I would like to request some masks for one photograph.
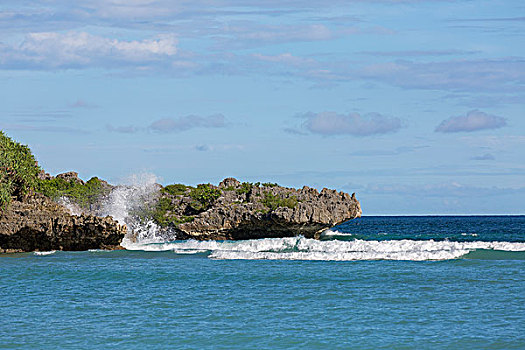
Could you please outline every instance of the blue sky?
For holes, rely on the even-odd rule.
[[[0,3],[0,129],[33,149],[42,166],[52,174],[76,169],[84,179],[96,175],[116,184],[133,173],[155,173],[162,183],[215,183],[231,175],[245,181],[272,181],[288,186],[329,187],[357,193],[365,214],[525,214],[525,3],[518,1],[371,0],[367,1],[258,1],[76,0],[5,0]]]

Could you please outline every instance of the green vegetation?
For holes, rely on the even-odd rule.
[[[36,161],[29,148],[14,141],[10,138],[0,131],[0,209],[5,208],[10,202],[12,197],[20,198],[32,191],[37,191],[55,200],[63,196],[67,197],[83,208],[88,208],[102,197],[108,194],[109,188],[103,185],[103,182],[97,178],[93,178],[86,183],[82,184],[73,180],[69,182],[63,179],[57,178],[46,180],[40,180],[38,176],[41,170]]]
[[[195,201],[192,205],[193,208],[198,211],[203,211],[207,209],[221,196],[221,192],[219,189],[215,188],[210,184],[200,184],[195,188],[190,191],[189,196]]]
[[[297,205],[298,201],[296,196],[292,196],[287,198],[282,198],[269,192],[264,193],[264,197],[261,201],[262,205],[263,204],[271,210],[274,210],[280,207],[284,207],[293,208]]]
[[[240,185],[242,186],[238,189],[236,189],[236,192],[241,195],[244,194],[248,194],[254,186],[254,184],[249,182],[244,182]]]
[[[171,184],[173,185],[168,185],[161,190],[161,192],[173,195],[185,195],[188,190],[189,189],[193,189],[193,187],[182,184]]]
[[[258,182],[254,183],[248,182],[242,182],[240,188],[236,188],[232,186],[230,186],[225,188],[224,190],[227,191],[231,191],[235,190],[238,194],[242,195],[243,194],[247,194],[251,191],[253,187],[276,187],[279,185],[276,183],[272,183],[268,182],[264,183]]]
[[[151,214],[151,216],[156,223],[163,227],[166,227],[171,225],[176,226],[182,223],[194,221],[194,216],[183,216],[179,217],[175,215],[171,212],[172,207],[172,203],[170,198],[166,197],[161,197],[157,203],[155,210]]]
[[[56,200],[62,197],[67,197],[82,208],[90,209],[92,205],[100,201],[100,199],[108,195],[110,191],[109,186],[104,186],[103,182],[95,176],[84,184],[73,180],[67,181],[61,178],[55,178],[48,180],[40,180],[37,190],[51,199]]]
[[[14,141],[10,138],[0,131],[0,210],[5,209],[9,204],[12,197],[22,197],[34,190],[38,183],[38,175],[41,170],[29,148]]]
[[[175,208],[171,196],[189,196],[192,200],[190,207],[190,211],[186,214],[197,214],[208,209],[221,195],[221,191],[209,184],[199,184],[196,188],[182,184],[174,184],[164,187],[161,191],[161,196],[153,209],[146,214],[153,219],[158,224],[163,227],[172,226],[176,226],[180,224],[190,222],[194,220],[194,216],[190,215],[182,215],[174,213]]]

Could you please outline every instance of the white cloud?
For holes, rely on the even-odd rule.
[[[313,24],[315,25],[301,26],[284,26],[280,25],[272,26],[268,25],[260,28],[252,28],[248,31],[243,27],[234,28],[234,31],[238,33],[239,38],[260,41],[310,41],[327,40],[332,38],[332,33],[330,29],[324,25],[320,24]]]
[[[441,122],[435,129],[436,132],[450,133],[457,132],[469,132],[488,129],[493,129],[500,128],[506,125],[506,121],[505,118],[488,114],[478,110],[473,110],[462,116],[451,117]]]
[[[221,114],[216,114],[205,117],[194,115],[190,115],[182,117],[176,118],[166,118],[157,120],[152,123],[149,128],[154,131],[163,133],[176,132],[188,130],[194,128],[220,128],[226,126],[226,121],[225,117]]]
[[[476,160],[485,161],[495,160],[495,158],[492,154],[488,153],[483,154],[485,155],[476,156],[471,158],[472,160]]]
[[[365,136],[395,132],[401,128],[402,124],[400,118],[387,117],[377,113],[370,113],[366,115],[361,115],[358,113],[340,114],[333,112],[328,112],[312,113],[310,112],[299,116],[306,119],[302,125],[302,129],[306,130],[312,133],[327,135],[348,134],[358,136]]]
[[[0,64],[10,66],[24,65],[54,68],[61,68],[78,67],[94,65],[105,66],[119,64],[140,64],[146,62],[156,61],[174,56],[177,52],[177,38],[173,35],[162,35],[154,39],[136,40],[127,41],[98,36],[84,32],[69,31],[65,33],[53,32],[29,33],[19,46],[5,46],[4,53],[0,58]]]
[[[525,80],[525,60],[518,58],[503,58],[499,59],[459,60],[451,60],[435,62],[414,62],[404,60],[366,65],[355,71],[349,70],[344,67],[337,67],[335,76],[345,80],[351,79],[356,77],[380,81],[405,88],[426,89],[436,89],[452,91],[489,91],[494,90],[500,92],[522,90],[522,85]]]
[[[266,62],[288,64],[297,66],[302,65],[306,65],[315,63],[315,61],[311,59],[304,58],[297,56],[293,55],[290,53],[284,53],[276,55],[267,55],[256,53],[251,55],[258,60]]]

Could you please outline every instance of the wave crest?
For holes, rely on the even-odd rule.
[[[322,241],[300,237],[291,237],[287,238],[275,238],[241,241],[196,241],[192,240],[154,244],[139,244],[130,246],[126,249],[150,251],[172,251],[178,254],[191,254],[209,252],[209,258],[216,259],[236,259],[255,260],[259,259],[276,260],[312,260],[335,261],[368,260],[407,260],[416,261],[457,259],[473,251],[481,249],[505,251],[525,251],[525,243],[507,242],[462,242],[423,240],[399,240],[377,241],[358,240],[348,241]]]

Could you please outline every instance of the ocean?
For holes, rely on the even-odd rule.
[[[0,255],[0,348],[75,349],[106,349],[116,347],[127,349],[161,348],[186,349],[525,349],[525,216],[430,216],[426,217],[363,217],[343,224],[325,233],[319,242],[301,237],[229,242],[202,242],[190,241],[125,243],[128,251],[47,252]]]

